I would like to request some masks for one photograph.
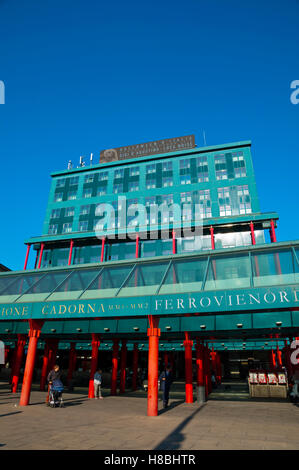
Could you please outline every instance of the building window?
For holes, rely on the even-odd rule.
[[[48,229],[48,233],[49,235],[53,235],[57,234],[58,229],[58,225],[56,224],[50,224]]]
[[[218,188],[218,202],[219,204],[220,216],[227,216],[232,215],[232,209],[230,195],[230,189],[228,188]]]
[[[180,160],[180,169],[185,169],[190,168],[191,164],[190,163],[190,159],[183,159],[185,160]]]
[[[146,165],[146,174],[151,174],[156,173],[156,164],[152,164],[150,165]]]
[[[226,163],[226,159],[224,154],[220,154],[215,156],[215,163],[216,179],[219,180],[223,180],[228,179],[227,168]]]
[[[151,189],[156,188],[156,179],[150,178],[148,180],[147,178],[146,185],[146,189]]]
[[[162,177],[162,186],[164,187],[168,187],[173,186],[173,181],[172,177]]]
[[[51,213],[51,218],[58,218],[60,217],[61,209],[53,209]]]
[[[77,192],[73,190],[68,192],[67,200],[75,200],[76,198],[76,194]]]
[[[234,169],[235,178],[246,177],[246,170],[243,152],[237,152],[232,154],[233,163]]]
[[[96,174],[88,174],[90,175],[86,175],[84,181],[84,183],[93,183],[95,175]]]
[[[140,171],[139,173],[139,167],[131,167],[133,168],[129,168],[129,176],[135,176],[139,175]]]
[[[122,193],[123,191],[123,183],[114,183],[113,188],[113,193],[115,194]]]
[[[81,205],[80,211],[80,215],[88,215],[90,212],[91,205],[83,205],[82,207]]]
[[[99,173],[98,181],[99,180],[100,181],[104,181],[108,180],[108,172],[103,172]]]
[[[78,176],[74,177],[69,178],[69,185],[74,185],[78,184],[79,178]]]
[[[185,174],[187,175],[180,175],[180,184],[191,184],[191,178],[190,174]]]
[[[252,212],[251,203],[248,187],[249,186],[245,185],[243,186],[237,186],[237,192],[240,214],[249,214]]]
[[[166,161],[168,162],[163,162],[162,165],[162,171],[172,171],[172,162],[170,161]]]
[[[63,193],[55,193],[54,200],[56,202],[61,202],[63,199]]]
[[[62,179],[58,179],[56,183],[56,188],[63,187],[65,184],[66,179],[64,178],[60,178]]]
[[[209,181],[208,172],[208,163],[206,155],[205,156],[199,157],[196,159],[197,167],[197,178],[198,182],[207,182]]]
[[[107,191],[106,187],[100,187],[97,189],[97,193],[96,196],[101,196],[106,195]]]
[[[91,198],[92,196],[92,188],[87,188],[83,190],[83,198]]]
[[[138,181],[133,181],[135,182],[129,182],[128,185],[128,191],[131,192],[135,191],[139,191],[139,185]]]
[[[114,171],[114,179],[121,178],[125,177],[124,176],[124,169],[122,168],[120,169],[118,169]]]
[[[67,207],[65,210],[65,217],[69,217],[74,216],[74,214],[75,208],[73,207]]]
[[[68,233],[72,232],[72,223],[65,223],[64,222],[63,227],[62,233]]]
[[[87,231],[88,229],[88,221],[80,221],[79,224],[79,231],[82,232]]]

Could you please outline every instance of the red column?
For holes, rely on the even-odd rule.
[[[209,386],[210,378],[210,362],[209,351],[207,347],[205,345],[204,350],[204,370],[205,374],[204,378],[205,384],[205,391],[206,397],[209,395],[210,391],[210,384]]]
[[[98,351],[100,344],[100,338],[98,334],[96,334],[92,333],[92,353],[91,366],[89,383],[89,387],[88,398],[94,398],[94,375],[97,369],[98,365]]]
[[[111,387],[111,395],[115,396],[117,392],[117,382],[118,362],[119,342],[116,338],[113,342],[112,362],[112,368]]]
[[[274,222],[275,221],[271,220],[271,233],[270,231],[271,235],[271,242],[274,243],[272,242],[277,242],[275,230]]]
[[[214,371],[215,375],[216,378],[217,366],[217,354],[214,350],[214,347],[212,347],[211,357],[212,363],[212,370]]]
[[[31,387],[36,354],[38,339],[40,335],[43,322],[42,320],[29,320],[30,329],[28,334],[29,338],[29,342],[26,360],[24,375],[21,394],[20,401],[20,406],[26,406],[29,404]]]
[[[210,230],[211,242],[211,246],[212,250],[215,250],[215,243],[214,234],[214,230],[212,226],[211,225]]]
[[[18,385],[20,370],[22,364],[24,349],[26,342],[26,335],[18,334],[18,340],[16,345],[16,349],[14,357],[14,361],[12,369],[12,373],[11,388],[12,393],[16,393]]]
[[[22,269],[26,270],[28,261],[29,253],[31,246],[29,243],[27,246],[26,258],[25,259],[24,268]]]
[[[277,366],[281,368],[282,366],[282,354],[280,350],[279,351],[279,346],[277,345],[276,353],[277,357]]]
[[[72,342],[70,345],[69,360],[68,372],[67,379],[68,386],[70,386],[74,370],[75,370],[76,360],[76,348],[75,350],[76,343]]]
[[[138,348],[138,343],[134,343],[133,358],[133,368],[132,385],[132,389],[134,392],[137,388],[137,383],[138,365],[138,357],[139,353]]]
[[[105,243],[105,237],[103,237],[102,240],[101,255],[101,261],[102,263],[104,259]]]
[[[252,245],[255,245],[256,243],[254,230],[254,226],[253,222],[250,222],[250,227],[251,235]]]
[[[270,369],[272,370],[276,368],[276,364],[275,353],[273,349],[272,349],[269,354]]]
[[[202,387],[204,387],[204,348],[202,344],[200,343],[199,339],[197,339],[196,348],[196,355],[197,375],[197,386]]]
[[[38,250],[36,253],[36,257],[35,262],[34,269],[36,269],[38,260],[39,252]]]
[[[175,254],[176,254],[176,241],[175,234],[176,236],[174,229],[172,232],[172,253]]]
[[[126,371],[127,351],[127,345],[126,347],[127,342],[126,340],[122,340],[121,354],[120,363],[120,391],[119,389],[120,394],[121,394],[125,393],[125,389]]]
[[[43,252],[44,248],[44,243],[41,243],[41,246],[39,258],[38,267],[36,268],[40,269],[41,265]]]
[[[70,248],[69,252],[68,265],[71,265],[72,261],[72,254],[73,250],[74,242],[72,239],[70,242]]]
[[[221,384],[222,376],[221,360],[220,355],[219,353],[215,353],[217,354],[217,366],[216,379],[218,384]]]
[[[158,370],[159,348],[159,343],[160,329],[158,328],[159,324],[159,317],[149,315],[149,326],[147,334],[149,339],[148,362],[148,390],[147,413],[148,416],[158,416]]]
[[[40,390],[44,391],[45,389],[46,380],[48,372],[49,366],[49,340],[46,339],[45,343],[45,347],[44,352],[42,369],[41,374],[40,386]]]
[[[136,245],[135,254],[135,258],[139,258],[139,236],[136,236]]]
[[[192,350],[193,342],[194,341],[190,340],[189,333],[185,331],[185,340],[183,344],[184,344],[185,352],[185,387],[186,403],[193,403],[193,382],[192,359]]]

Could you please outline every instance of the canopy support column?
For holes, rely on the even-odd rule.
[[[112,362],[112,368],[111,387],[111,395],[114,396],[117,394],[117,380],[118,362],[119,344],[119,340],[114,338],[113,343]]]
[[[193,382],[192,359],[192,350],[193,342],[190,338],[189,332],[185,332],[185,340],[183,344],[184,344],[185,352],[185,387],[186,403],[193,403]]]
[[[26,406],[29,404],[33,373],[35,361],[38,339],[40,336],[42,327],[44,322],[41,320],[29,320],[30,329],[28,334],[29,338],[29,342],[26,361],[23,381],[21,394],[19,406]]]
[[[29,255],[30,250],[31,246],[29,243],[27,246],[26,258],[25,259],[24,268],[22,269],[26,270],[27,268],[28,261]]]
[[[18,384],[19,380],[20,370],[22,364],[24,349],[26,342],[26,335],[20,334],[18,334],[18,338],[16,346],[16,351],[14,357],[14,362],[12,368],[12,372],[11,389],[12,393],[16,393],[17,391]]]
[[[94,398],[94,375],[97,369],[98,365],[98,352],[100,344],[100,338],[98,334],[96,334],[92,333],[92,353],[91,366],[89,383],[89,387],[88,398]]]
[[[205,395],[204,374],[204,348],[202,344],[198,338],[196,340],[196,354],[197,376],[197,399],[198,403],[202,403],[205,402]]]
[[[121,354],[120,365],[120,388],[119,393],[121,394],[125,393],[126,370],[127,352],[127,345],[126,347],[127,342],[126,340],[122,340]]]
[[[147,411],[147,416],[158,416],[158,372],[159,350],[159,337],[161,333],[159,327],[159,317],[149,315],[149,327],[147,332],[148,336],[149,345],[148,354],[148,388]]]

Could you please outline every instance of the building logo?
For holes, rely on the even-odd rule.
[[[5,104],[5,87],[4,82],[0,80],[0,104]]]
[[[295,80],[291,82],[290,88],[295,90],[291,93],[290,99],[291,103],[295,105],[299,104],[299,80]]]

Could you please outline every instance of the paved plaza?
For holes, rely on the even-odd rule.
[[[61,450],[65,449],[96,450],[197,450],[229,449],[236,450],[245,449],[274,450],[299,449],[299,407],[285,400],[250,399],[245,384],[233,384],[229,390],[224,384],[210,395],[209,401],[202,405],[184,403],[184,383],[175,383],[171,392],[169,409],[163,410],[161,399],[159,403],[159,416],[150,418],[146,416],[147,404],[146,394],[142,390],[115,397],[109,396],[109,390],[104,389],[104,400],[90,400],[87,396],[87,389],[77,389],[72,393],[64,392],[65,407],[53,409],[45,405],[46,392],[40,392],[36,383],[31,394],[30,406],[20,407],[18,403],[20,394],[11,395],[7,382],[0,382],[0,442],[1,450]]]

